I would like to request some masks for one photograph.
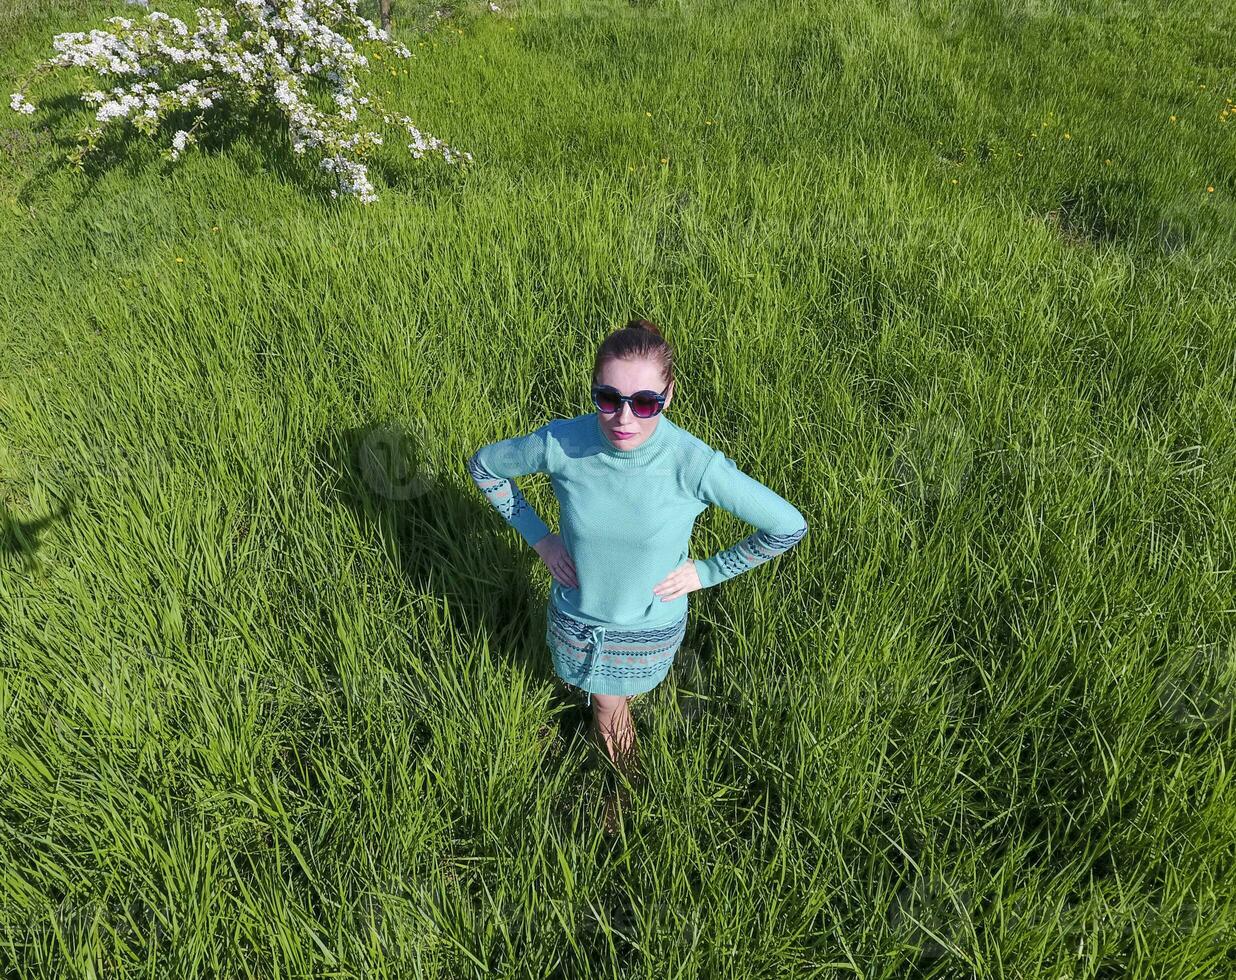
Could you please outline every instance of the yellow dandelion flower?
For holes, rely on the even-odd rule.
[[[649,111],[646,111],[645,113],[646,117],[651,117],[652,115],[653,114]]]
[[[661,158],[660,161],[661,164],[668,164],[668,161],[669,162],[667,158]]]
[[[1113,161],[1109,158],[1108,158],[1104,161],[1105,165],[1111,165]]]
[[[212,227],[212,231],[216,232],[220,231],[219,225],[218,227],[217,225]]]
[[[954,178],[950,180],[953,185],[958,184],[958,179]]]
[[[184,263],[184,258],[177,256],[174,260],[178,263]]]
[[[1063,138],[1067,140],[1072,138],[1071,137],[1070,133],[1066,132],[1063,134]]]
[[[1017,156],[1020,158],[1023,157],[1023,153],[1022,152],[1018,152]]]
[[[1210,193],[1214,193],[1215,189],[1213,185],[1209,185],[1208,187],[1207,185],[1207,192]]]
[[[1168,120],[1172,123],[1176,123],[1177,121],[1177,116],[1175,115],[1171,115]]]
[[[397,70],[392,68],[389,73],[393,76],[397,76],[398,73]]]

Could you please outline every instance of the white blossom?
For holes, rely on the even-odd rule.
[[[398,57],[411,58],[411,51],[357,11],[357,0],[231,0],[238,32],[221,12],[207,7],[196,7],[197,23],[193,28],[161,11],[148,12],[139,23],[119,16],[107,19],[110,30],[63,33],[53,37],[54,55],[35,67],[34,72],[64,68],[83,68],[119,82],[109,90],[93,89],[82,92],[81,100],[95,108],[95,120],[104,126],[129,122],[152,134],[169,115],[179,111],[208,109],[225,102],[232,107],[271,105],[285,118],[292,150],[299,155],[311,150],[320,153],[322,169],[336,176],[339,192],[368,203],[377,199],[365,165],[357,158],[369,149],[384,144],[380,133],[354,127],[361,109],[389,124],[399,123],[412,139],[406,146],[416,159],[433,150],[449,163],[473,159],[434,137],[422,134],[407,116],[394,117],[374,98],[361,92],[357,72],[369,63],[343,32],[358,33]],[[177,129],[171,141],[170,158],[176,161],[193,141],[191,130]],[[310,96],[310,85],[326,85],[336,109],[324,112]],[[12,110],[28,114],[34,112],[21,87],[9,100]],[[128,0],[148,11],[149,0]]]

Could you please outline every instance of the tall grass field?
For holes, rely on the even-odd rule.
[[[394,137],[371,162],[378,202],[331,199],[331,180],[268,119],[233,113],[174,165],[140,135],[114,140],[81,172],[65,161],[90,114],[70,73],[40,81],[33,116],[8,111],[8,95],[61,31],[87,31],[135,9],[116,0],[9,0],[0,13],[0,266],[0,977],[1226,978],[1236,975],[1236,104],[1236,12],[1230,5],[1130,0],[732,0],[509,0],[432,9],[394,0],[395,33],[417,57],[369,76],[375,90],[474,161],[414,160]],[[810,528],[799,546],[745,575],[691,595],[688,634],[667,680],[632,705],[645,775],[613,836],[598,817],[616,774],[588,737],[584,706],[559,692],[544,637],[550,571],[479,493],[463,463],[477,447],[590,411],[591,359],[602,337],[634,316],[658,322],[678,354],[671,418],[800,508]],[[697,521],[691,556],[705,558],[754,530],[716,507]],[[544,474],[518,483],[554,530],[557,504]],[[151,3],[194,23],[193,2]]]

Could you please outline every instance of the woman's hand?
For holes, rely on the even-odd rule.
[[[698,574],[692,558],[688,560],[672,571],[653,589],[654,593],[660,596],[662,601],[670,601],[702,588]]]
[[[539,540],[534,548],[548,567],[555,580],[566,587],[573,588],[578,585],[574,564],[560,536],[551,532]]]

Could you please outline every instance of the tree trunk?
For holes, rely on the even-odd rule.
[[[379,0],[381,26],[383,30],[390,31],[391,0]]]

